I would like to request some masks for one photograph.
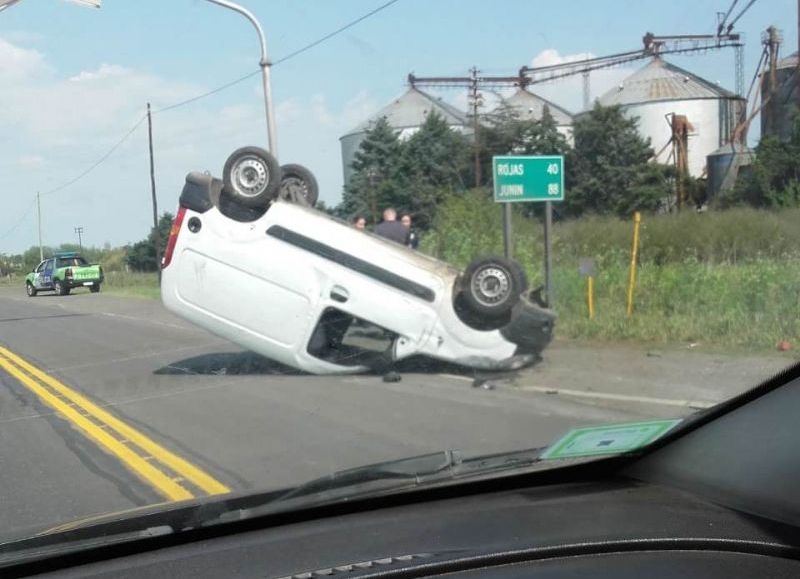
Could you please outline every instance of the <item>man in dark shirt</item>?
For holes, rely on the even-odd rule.
[[[397,211],[393,208],[386,208],[383,213],[383,221],[375,227],[374,232],[378,235],[402,245],[407,245],[408,241],[409,230],[397,220]]]

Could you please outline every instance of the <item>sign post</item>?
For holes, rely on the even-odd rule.
[[[494,201],[507,204],[517,202],[545,202],[544,252],[545,290],[547,306],[552,307],[553,302],[552,275],[552,240],[551,236],[552,218],[552,201],[564,201],[563,156],[494,156],[493,161]],[[511,257],[510,205],[505,205],[504,210],[504,236],[506,257]]]

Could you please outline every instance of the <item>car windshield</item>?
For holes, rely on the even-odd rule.
[[[772,0],[651,3],[577,0],[566,3],[388,0],[264,2],[238,0],[245,12],[216,1],[0,0],[0,173],[3,177],[0,255],[0,544],[51,530],[190,501],[206,504],[229,497],[282,496],[286,509],[307,501],[507,474],[518,468],[551,469],[641,448],[703,411],[746,391],[796,361],[800,338],[800,101],[796,2]]]
[[[70,257],[68,258],[57,258],[55,268],[73,267],[78,267],[87,265],[86,260],[81,257]]]

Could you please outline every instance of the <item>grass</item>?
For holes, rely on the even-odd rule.
[[[105,281],[102,291],[109,294],[127,297],[131,297],[151,299],[160,299],[160,290],[157,273],[153,272],[119,272],[107,272],[105,275]]]
[[[663,344],[698,342],[705,346],[766,350],[773,350],[782,339],[796,344],[800,339],[800,210],[794,209],[777,213],[743,209],[700,214],[686,211],[678,215],[643,216],[633,317],[626,317],[626,299],[633,224],[611,217],[588,217],[554,224],[554,291],[558,316],[557,336],[577,340],[628,341]],[[423,238],[423,250],[463,268],[475,255],[502,254],[501,210],[481,193],[466,193],[445,202],[433,231]],[[514,257],[527,269],[532,286],[543,284],[542,224],[516,211],[514,217]],[[595,319],[588,320],[586,280],[577,270],[581,257],[595,260]]]
[[[594,340],[631,340],[665,344],[682,342],[763,350],[773,349],[780,340],[797,341],[800,337],[800,261],[765,260],[739,265],[722,264],[712,265],[693,262],[660,265],[644,264],[637,271],[633,314],[629,319],[626,314],[628,267],[622,264],[606,267],[599,271],[595,280],[595,318],[588,319],[586,279],[574,268],[558,267],[554,273],[554,291],[559,318],[558,335],[563,337]],[[541,282],[541,273],[531,280]]]

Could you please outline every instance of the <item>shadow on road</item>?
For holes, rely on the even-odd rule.
[[[165,375],[261,375],[301,376],[309,374],[274,361],[253,352],[244,351],[240,352],[222,352],[205,354],[170,363],[156,370],[154,374]],[[515,373],[480,371],[420,356],[406,359],[389,366],[380,365],[359,375],[383,376],[388,372],[423,374],[451,374],[464,376],[479,380],[494,377],[507,377]]]
[[[171,375],[302,375],[306,373],[284,365],[252,352],[245,351],[241,352],[210,353],[174,362],[156,370],[154,374]]]

